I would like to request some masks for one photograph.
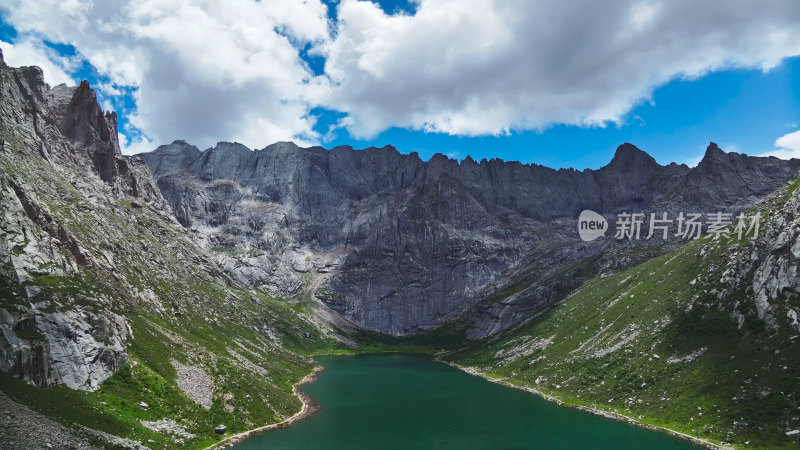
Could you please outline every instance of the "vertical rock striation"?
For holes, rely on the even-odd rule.
[[[114,255],[131,248],[124,241],[115,242],[117,235],[103,235],[121,201],[151,208],[169,223],[175,223],[154,181],[141,160],[121,156],[118,143],[116,114],[102,111],[93,91],[85,80],[77,88],[61,85],[51,88],[45,83],[38,67],[10,68],[0,59],[0,251],[0,369],[38,386],[62,384],[74,389],[93,390],[129,359],[126,348],[132,338],[129,322],[122,315],[117,296],[94,285],[100,272],[122,279],[114,262]]]
[[[481,337],[506,328],[565,295],[579,283],[579,272],[609,265],[630,265],[642,259],[615,254],[608,239],[589,244],[579,241],[574,223],[581,209],[592,209],[612,218],[619,212],[669,211],[736,212],[751,205],[789,180],[800,168],[800,162],[725,153],[712,143],[697,168],[674,164],[663,166],[631,144],[622,144],[609,164],[598,170],[555,169],[494,159],[477,162],[468,157],[459,163],[438,153],[425,163],[414,153],[404,156],[390,146],[356,151],[349,147],[303,149],[284,141],[253,152],[240,144],[223,143],[202,152],[182,140],[142,155],[180,223],[207,247],[228,249],[218,259],[239,281],[282,295],[294,295],[306,286],[329,307],[368,328],[396,335],[418,334],[449,322],[469,309],[471,325],[468,337]],[[675,246],[644,243],[648,256]]]

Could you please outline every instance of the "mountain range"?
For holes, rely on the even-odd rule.
[[[637,257],[624,261],[613,255],[614,237],[587,245],[578,238],[576,222],[581,210],[595,210],[611,218],[622,212],[740,212],[787,182],[800,170],[800,160],[787,161],[722,152],[713,142],[696,168],[675,164],[663,166],[631,144],[621,144],[610,163],[598,170],[561,170],[498,160],[476,162],[468,157],[459,163],[438,153],[425,163],[415,154],[403,155],[391,146],[356,151],[349,147],[303,149],[286,141],[253,151],[240,144],[222,143],[202,152],[181,140],[140,156],[150,169],[163,195],[179,222],[205,247],[227,249],[216,260],[241,283],[289,298],[308,286],[311,295],[358,326],[397,336],[420,334],[447,323],[469,311],[472,319],[466,336],[472,339],[493,334],[533,314],[536,310],[562,298],[575,284],[573,274],[554,275],[562,271],[591,274],[608,265],[623,267],[643,260]],[[648,257],[675,248],[677,242],[628,243],[648,247]],[[514,295],[501,295],[510,289]]]

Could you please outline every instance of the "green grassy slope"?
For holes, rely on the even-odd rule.
[[[476,368],[494,377],[502,377],[513,384],[529,386],[571,404],[598,408],[632,417],[642,423],[661,426],[716,442],[726,442],[741,446],[796,448],[783,434],[800,426],[800,335],[785,316],[789,307],[800,307],[800,299],[790,288],[771,301],[776,312],[777,328],[770,328],[758,317],[749,280],[732,289],[726,282],[742,254],[762,255],[778,251],[762,239],[755,242],[724,237],[716,241],[707,236],[682,248],[625,271],[595,277],[575,291],[566,300],[510,332],[470,344],[446,355],[445,359]],[[787,201],[797,197],[800,180],[796,180],[758,209],[763,216],[762,225],[778,226],[788,207]]]

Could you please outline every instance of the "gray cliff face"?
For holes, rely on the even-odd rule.
[[[27,170],[13,161],[35,151],[31,157],[59,166],[73,168],[101,179],[115,194],[142,193],[144,198],[163,200],[141,163],[130,163],[120,155],[116,134],[116,116],[100,111],[93,92],[86,83],[75,89],[62,85],[51,89],[43,82],[41,70],[35,67],[13,69],[0,62],[2,92],[1,97],[3,178],[0,182],[0,203],[3,214],[0,218],[0,251],[4,283],[0,308],[0,369],[40,386],[63,384],[74,389],[93,390],[129,359],[124,345],[132,338],[130,328],[123,318],[108,307],[112,299],[99,297],[92,300],[93,306],[60,311],[56,308],[40,309],[47,305],[48,294],[34,280],[51,280],[101,264],[64,224],[53,218],[54,201],[44,201],[14,170]],[[49,189],[64,189],[58,185]]]
[[[506,273],[508,280],[502,287],[513,292],[477,305],[470,312],[470,324],[465,331],[467,338],[474,339],[494,334],[523,321],[548,305],[563,298],[592,274],[634,266],[654,256],[676,249],[687,241],[673,237],[666,241],[659,239],[626,241],[613,239],[615,217],[606,209],[589,208],[603,213],[610,222],[611,232],[603,239],[587,243],[571,238],[576,222],[568,219],[562,229],[567,231],[566,238],[547,243],[540,241],[520,264]],[[653,162],[638,165],[637,171],[650,171],[653,175],[650,182],[640,186],[629,185],[623,189],[635,189],[642,194],[626,207],[611,212],[639,212],[660,214],[666,211],[673,220],[679,213],[704,213],[727,212],[735,215],[755,204],[794,176],[800,166],[797,160],[784,161],[776,158],[751,157],[735,153],[725,153],[712,142],[698,166],[690,169],[683,165],[672,164],[654,170]],[[622,145],[611,163],[600,171],[616,167],[617,160],[624,156]],[[640,155],[639,159],[644,162],[650,160]],[[624,179],[624,171],[617,178]]]
[[[800,179],[770,197],[767,202],[759,205],[757,211],[767,220],[761,225],[763,232],[759,238],[739,247],[730,250],[720,265],[722,269],[721,287],[714,292],[722,304],[732,305],[731,316],[738,321],[740,328],[753,301],[758,318],[774,331],[781,326],[788,327],[791,334],[800,333],[800,306],[797,295],[800,290],[800,274],[797,269],[800,262],[800,185]],[[745,292],[747,301],[742,301],[734,294]]]
[[[116,115],[102,111],[86,81],[76,88],[62,85],[51,88],[45,84],[38,67],[9,68],[0,60],[0,248],[0,370],[38,386],[65,385],[71,389],[94,390],[128,360],[127,348],[134,336],[124,312],[131,304],[157,301],[151,291],[139,292],[143,285],[125,277],[124,266],[142,272],[162,259],[140,234],[119,228],[120,223],[142,225],[134,231],[168,236],[163,227],[179,227],[142,160],[121,156],[117,140]],[[161,266],[162,273],[178,278],[175,268]],[[198,258],[199,267],[214,267],[210,262]],[[146,221],[162,226],[147,230]],[[195,248],[186,237],[183,244]]]
[[[789,180],[800,168],[800,162],[724,153],[713,143],[697,168],[674,164],[663,166],[630,143],[620,146],[610,164],[598,170],[557,170],[494,159],[477,163],[469,157],[459,163],[438,153],[425,163],[414,153],[404,156],[390,146],[356,151],[349,147],[303,149],[284,141],[254,152],[239,144],[222,143],[202,152],[180,140],[140,156],[150,168],[163,195],[181,223],[206,247],[220,249],[218,260],[238,281],[281,295],[294,295],[306,286],[329,307],[368,328],[396,335],[418,334],[444,324],[468,311],[467,338],[478,338],[501,331],[560,299],[581,282],[582,276],[609,267],[629,266],[680,244],[619,244],[609,237],[586,244],[577,238],[576,219],[582,209],[592,209],[612,218],[619,212],[662,211],[736,212],[751,205]],[[633,246],[642,246],[646,251],[628,252]]]

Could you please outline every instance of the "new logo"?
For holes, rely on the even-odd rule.
[[[604,217],[597,213],[591,210],[584,210],[579,214],[578,225],[578,229],[580,237],[583,241],[592,241],[602,236],[604,236],[608,228],[608,223]]]

